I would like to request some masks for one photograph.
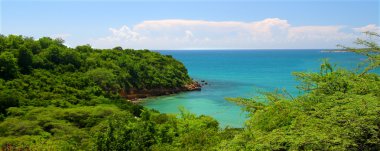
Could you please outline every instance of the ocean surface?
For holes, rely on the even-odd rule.
[[[178,107],[184,107],[193,113],[200,115],[202,114],[211,116],[218,120],[221,127],[243,127],[244,123],[247,118],[247,113],[242,111],[242,107],[226,100],[225,97],[242,97],[251,98],[259,95],[259,92],[263,92],[272,91],[285,88],[291,94],[295,96],[302,94],[296,87],[299,84],[291,72],[315,72],[319,70],[322,59],[327,58],[338,67],[355,70],[358,63],[366,58],[349,52],[325,52],[321,50],[203,50],[177,50],[175,51],[159,51],[161,54],[170,55],[183,63],[187,68],[190,76],[196,80],[205,80],[208,84],[203,87],[201,91],[186,92],[178,94],[151,98],[144,100],[142,104],[148,108],[152,108],[164,113],[179,113]]]

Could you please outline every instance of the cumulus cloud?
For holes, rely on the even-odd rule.
[[[72,34],[64,33],[58,33],[60,34],[55,34],[50,36],[50,37],[55,38],[66,39],[72,36],[70,35]]]
[[[112,34],[109,36],[102,38],[98,39],[101,41],[106,41],[121,42],[136,41],[140,39],[140,34],[131,30],[128,26],[124,25],[119,29],[109,28]]]
[[[110,35],[95,40],[91,43],[94,47],[107,48],[113,47],[117,45],[129,48],[142,49],[142,48],[155,49],[190,49],[194,48],[199,49],[205,48],[209,49],[226,48],[259,49],[266,48],[272,49],[275,48],[335,48],[336,44],[344,44],[351,43],[357,36],[357,31],[372,30],[379,30],[378,26],[372,24],[367,26],[354,28],[351,29],[345,26],[292,26],[287,20],[276,18],[269,18],[259,21],[249,22],[227,21],[184,20],[180,19],[158,20],[144,21],[131,27],[125,25],[120,28],[109,28]]]
[[[194,37],[193,33],[191,31],[187,30],[185,32],[186,37],[185,35],[186,40],[187,39],[193,39]]]
[[[375,25],[376,24],[369,24],[369,25],[362,27],[354,28],[355,31],[360,32],[364,32],[368,31],[372,32],[376,32],[380,33],[380,27]]]

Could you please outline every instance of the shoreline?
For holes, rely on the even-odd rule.
[[[125,90],[121,90],[119,94],[124,98],[133,103],[140,103],[142,99],[148,98],[151,97],[162,96],[180,93],[180,92],[195,91],[201,91],[202,86],[199,82],[195,81],[194,81],[191,83],[181,87],[168,88],[164,88],[146,89],[142,90],[132,89],[127,91]]]

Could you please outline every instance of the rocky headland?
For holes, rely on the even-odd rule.
[[[120,95],[125,98],[132,101],[138,101],[139,99],[156,96],[168,95],[182,92],[191,91],[200,91],[203,85],[196,81],[181,87],[167,88],[161,88],[147,89],[139,90],[135,89],[125,90],[124,89],[120,91]]]

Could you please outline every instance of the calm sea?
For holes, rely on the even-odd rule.
[[[179,113],[178,107],[182,106],[193,113],[200,115],[203,114],[211,116],[218,120],[221,126],[242,127],[247,118],[241,107],[224,99],[227,97],[245,97],[249,98],[259,95],[259,92],[268,91],[272,91],[277,88],[281,89],[285,88],[290,93],[295,96],[301,93],[295,88],[298,84],[291,72],[309,72],[318,71],[323,58],[328,58],[332,63],[336,64],[340,67],[348,68],[354,70],[359,62],[365,58],[349,52],[324,52],[320,50],[211,50],[204,51],[198,50],[185,50],[178,50],[176,51],[159,51],[160,53],[172,56],[185,64],[191,77],[197,80],[205,80],[208,84],[200,91],[182,93],[174,95],[151,98],[144,101],[143,105],[149,108],[152,108],[164,113]]]

